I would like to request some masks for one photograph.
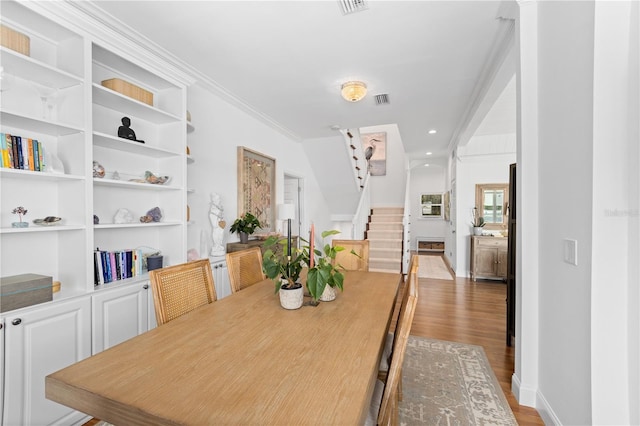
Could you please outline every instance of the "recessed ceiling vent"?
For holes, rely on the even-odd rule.
[[[366,0],[338,0],[343,14],[344,15],[350,14],[369,9]]]
[[[374,97],[376,105],[390,104],[388,103],[390,103],[388,94],[378,94],[380,95],[375,95]]]

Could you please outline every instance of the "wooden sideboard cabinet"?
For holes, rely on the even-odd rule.
[[[477,236],[471,236],[471,253],[470,260],[471,264],[470,272],[472,280],[476,281],[477,278],[495,279],[505,280],[507,276],[507,237]]]
[[[249,249],[257,246],[261,248],[262,255],[266,250],[264,244],[266,240],[258,239],[253,239],[255,240],[250,240],[245,244],[238,242],[227,243],[227,252],[232,252]],[[274,247],[276,253],[280,252],[283,246],[281,244],[277,244],[271,248],[273,251]],[[292,236],[292,243],[294,246],[297,245],[298,236]]]

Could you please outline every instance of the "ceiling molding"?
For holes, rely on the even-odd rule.
[[[119,52],[142,51],[146,53],[144,61],[156,64],[156,67],[167,67],[167,63],[173,71],[171,75],[178,74],[182,76],[181,80],[188,86],[198,83],[207,90],[219,96],[224,100],[272,128],[287,137],[298,142],[303,140],[300,136],[265,114],[257,110],[245,101],[231,93],[215,81],[195,68],[187,64],[159,45],[140,34],[134,29],[118,21],[114,17],[91,2],[75,2],[68,2],[75,10],[76,20],[83,23],[84,27],[97,37],[110,43],[108,48]],[[87,18],[91,21],[87,23]]]
[[[488,111],[489,107],[482,107],[492,102],[487,102],[487,96],[491,89],[496,92],[494,97],[497,97],[509,80],[500,74],[508,73],[515,74],[515,63],[511,64],[504,63],[512,53],[515,41],[515,21],[510,19],[495,18],[500,20],[501,26],[493,44],[491,52],[471,95],[470,100],[464,113],[449,142],[447,151],[452,152],[460,144],[465,144],[469,139]],[[503,87],[496,91],[497,76],[505,81],[500,83]],[[478,114],[481,110],[483,114]]]

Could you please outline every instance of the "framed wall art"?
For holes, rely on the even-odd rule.
[[[367,164],[368,170],[372,176],[386,176],[386,132],[375,133],[361,134],[362,146]]]
[[[262,225],[258,232],[271,232],[275,230],[275,204],[276,194],[275,190],[276,168],[276,163],[275,159],[241,146],[237,149],[238,181],[238,192],[237,196],[238,204],[238,218],[248,211],[256,216]]]

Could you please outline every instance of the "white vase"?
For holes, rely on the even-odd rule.
[[[328,285],[326,285],[323,292],[320,297],[319,300],[325,302],[327,302],[335,300],[336,296],[336,292],[334,288]]]
[[[298,309],[302,306],[303,302],[303,288],[301,285],[297,288],[290,289],[288,288],[280,288],[279,293],[281,306],[286,309],[294,310]]]
[[[475,227],[473,228],[474,232],[474,235],[479,236],[481,236],[483,233],[483,227]]]

